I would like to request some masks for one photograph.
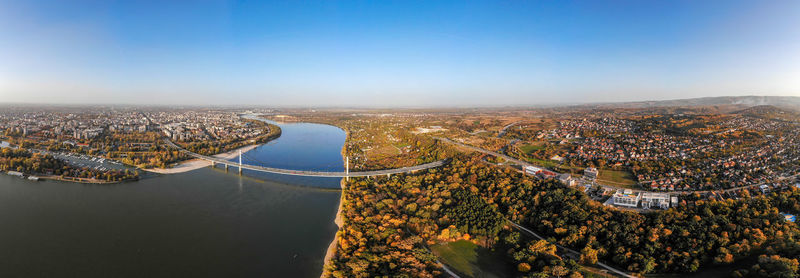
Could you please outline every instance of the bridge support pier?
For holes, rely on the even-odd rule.
[[[225,164],[225,168],[226,174],[229,170],[229,165],[227,164]]]
[[[214,168],[215,168],[216,163],[213,161],[211,161],[211,167]]]

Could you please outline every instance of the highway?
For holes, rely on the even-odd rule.
[[[201,159],[215,163],[256,171],[280,174],[299,176],[324,177],[358,177],[388,175],[412,172],[422,170],[439,167],[447,164],[448,160],[441,160],[429,163],[414,166],[391,169],[369,171],[349,172],[306,171],[302,170],[296,170],[284,169],[260,166],[244,164],[240,164],[223,159],[202,155],[186,150],[175,144],[171,140],[163,139],[167,145],[195,158]]]

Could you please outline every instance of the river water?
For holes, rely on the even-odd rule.
[[[246,172],[242,177],[222,169],[205,168],[181,174],[149,176],[139,181],[112,185],[88,185],[50,181],[35,182],[0,174],[0,277],[319,277],[325,252],[337,229],[333,221],[340,195],[340,191],[323,188],[338,188],[339,178],[290,178]],[[245,163],[305,170],[342,170],[340,151],[345,138],[345,133],[336,127],[312,124],[282,124],[283,135],[278,139],[245,154]]]

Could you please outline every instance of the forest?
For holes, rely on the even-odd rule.
[[[426,247],[435,243],[466,239],[507,254],[507,261],[515,266],[520,277],[577,277],[589,275],[580,265],[592,265],[600,261],[633,273],[689,273],[719,266],[736,264],[736,270],[731,275],[739,277],[796,277],[800,253],[797,242],[800,232],[794,223],[786,222],[780,212],[798,213],[800,190],[793,187],[786,191],[756,196],[744,196],[737,200],[717,200],[692,197],[683,205],[663,211],[639,213],[609,208],[591,200],[582,192],[552,180],[538,180],[524,175],[512,169],[489,166],[478,157],[459,155],[448,166],[415,175],[400,175],[391,177],[350,179],[344,192],[343,214],[344,224],[337,236],[338,240],[337,255],[327,267],[332,277],[369,277],[404,273],[411,277],[433,277],[443,275],[436,259]],[[505,218],[546,236],[544,241],[524,237],[508,225]],[[580,258],[571,259],[559,255],[554,243],[581,251]]]

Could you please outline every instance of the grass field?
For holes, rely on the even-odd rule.
[[[433,252],[439,259],[453,270],[468,277],[508,277],[517,274],[514,270],[510,268],[510,264],[504,261],[503,253],[490,250],[480,247],[469,241],[463,240],[458,241],[433,245],[431,248]]]
[[[528,158],[527,161],[535,165],[541,166],[547,168],[553,168],[557,166],[556,162],[549,160],[538,159],[532,158]]]
[[[544,148],[544,144],[540,143],[536,143],[532,144],[529,144],[523,145],[519,147],[520,150],[527,154],[529,154],[535,151],[540,150]]]
[[[600,170],[599,173],[598,181],[602,182],[606,182],[612,185],[632,188],[636,183],[631,173],[627,171],[604,170]]]

